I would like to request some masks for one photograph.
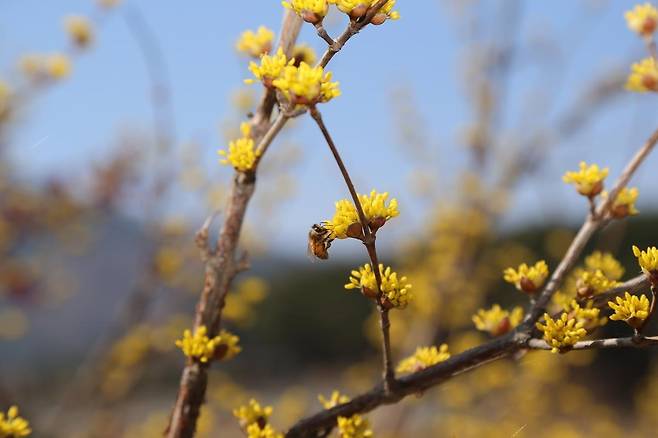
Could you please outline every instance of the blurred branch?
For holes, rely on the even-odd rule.
[[[568,349],[571,350],[583,350],[607,348],[620,348],[629,347],[636,348],[652,346],[658,346],[658,336],[651,337],[639,336],[633,336],[635,337],[601,339],[584,341],[578,342]],[[530,339],[527,344],[530,349],[545,350],[550,350],[553,348],[541,339]]]

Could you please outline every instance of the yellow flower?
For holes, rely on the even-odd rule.
[[[629,292],[625,292],[624,298],[620,297],[616,297],[615,302],[609,301],[608,306],[616,312],[610,316],[610,320],[620,321],[624,321],[629,325],[637,329],[641,327],[646,319],[649,315],[650,303],[648,299],[644,294],[639,297],[635,295],[630,295]]]
[[[340,404],[346,403],[350,401],[349,397],[343,395],[338,391],[333,391],[330,397],[326,398],[322,395],[318,395],[318,399],[325,409],[330,409]]]
[[[293,103],[299,105],[313,105],[319,102],[326,102],[340,95],[340,91],[338,87],[338,82],[331,82],[332,76],[331,72],[325,73],[323,67],[319,66],[313,67],[302,61],[299,66],[291,65],[286,66],[280,76],[272,81],[272,85],[278,89]],[[294,58],[290,61],[294,63]]]
[[[373,437],[373,433],[370,427],[369,421],[359,415],[354,415],[350,417],[342,417],[340,415],[337,419],[338,433],[339,438],[369,438]]]
[[[447,344],[442,344],[437,350],[437,346],[425,347],[418,347],[413,355],[402,360],[396,369],[397,373],[411,373],[419,371],[436,364],[444,361],[450,358],[450,355]]]
[[[18,63],[20,71],[30,80],[35,80],[40,78],[40,76],[44,74],[43,70],[43,66],[44,62],[42,56],[37,54],[29,53],[21,56]]]
[[[252,57],[257,58],[264,54],[269,53],[272,47],[272,42],[274,38],[274,32],[266,27],[261,25],[255,32],[248,30],[242,33],[236,44],[236,50]]]
[[[558,320],[553,320],[548,313],[544,313],[545,325],[538,322],[535,326],[544,333],[543,338],[552,348],[551,352],[556,353],[562,350],[567,349],[572,346],[581,339],[587,335],[583,321],[578,321],[573,317],[569,318],[568,314],[565,311]]]
[[[178,249],[168,246],[164,246],[156,252],[154,263],[155,267],[158,274],[165,279],[170,280],[174,278],[182,266],[183,264],[183,257]]]
[[[494,304],[489,310],[479,309],[476,315],[473,315],[472,320],[478,330],[484,331],[489,333],[493,336],[499,336],[508,332],[522,321],[523,317],[523,309],[519,306],[515,307],[511,313],[501,308],[498,304]]]
[[[381,193],[372,190],[370,195],[360,194],[358,196],[370,229],[374,232],[390,219],[399,215],[397,199],[393,198],[387,205],[387,200],[389,195],[387,192]],[[336,202],[335,206],[336,210],[334,216],[331,220],[325,221],[325,227],[333,232],[332,238],[344,239],[349,237],[362,238],[363,234],[358,213],[356,207],[353,202],[346,199]]]
[[[314,65],[317,60],[317,55],[313,48],[305,44],[300,44],[293,47],[292,57],[294,61],[293,65],[298,66],[303,62],[309,65]]]
[[[220,160],[220,163],[233,166],[238,172],[246,172],[252,170],[258,156],[255,149],[255,145],[254,141],[251,137],[251,126],[248,122],[243,122],[240,127],[242,137],[230,142],[229,145],[228,152],[224,150],[219,150],[218,154],[224,158]]]
[[[594,308],[592,301],[587,303],[586,307],[581,307],[576,300],[572,300],[564,309],[568,314],[568,318],[575,318],[577,322],[582,322],[584,328],[588,331],[590,331],[597,327],[604,326],[607,322],[607,317],[599,318],[600,308]]]
[[[614,218],[621,219],[631,215],[635,215],[639,213],[635,206],[635,203],[639,194],[638,188],[634,187],[632,188],[623,188],[612,203],[610,207],[610,212]],[[607,199],[609,195],[605,190],[602,194],[603,199]]]
[[[396,0],[389,0],[379,11],[373,18],[371,21],[372,24],[379,25],[385,22],[387,19],[396,20],[400,18],[400,14],[396,11],[392,10],[395,5]],[[374,6],[379,0],[370,0],[370,7]]]
[[[283,71],[286,66],[292,66],[294,60],[292,59],[288,60],[285,54],[280,47],[275,55],[262,55],[260,59],[260,65],[252,61],[249,65],[249,69],[255,77],[267,87],[272,87],[274,80],[280,77]],[[245,82],[249,84],[254,83],[255,79],[246,79]]]
[[[618,285],[619,283],[607,277],[602,270],[598,269],[593,271],[579,270],[575,271],[578,276],[576,283],[576,291],[579,296],[584,298],[604,292]]]
[[[339,430],[339,438],[367,438],[373,436],[368,420],[359,415],[355,415],[351,417],[338,417],[337,421]],[[349,397],[343,395],[338,391],[333,391],[329,399],[319,394],[318,399],[325,409],[330,409],[341,404],[346,403],[350,401]]]
[[[598,165],[594,164],[589,166],[584,162],[580,162],[580,170],[573,172],[566,172],[562,179],[566,183],[572,183],[576,185],[576,188],[579,193],[584,196],[593,197],[599,194],[603,188],[603,181],[607,176],[609,172],[609,168],[600,169]]]
[[[207,328],[204,326],[197,328],[193,336],[190,330],[185,330],[183,334],[183,339],[175,341],[175,345],[180,348],[187,357],[206,363],[211,359],[230,359],[242,350],[238,345],[239,338],[226,331],[222,330],[219,335],[211,339],[207,335]]]
[[[272,413],[273,409],[271,406],[262,407],[255,399],[250,399],[247,405],[240,406],[239,408],[233,410],[233,415],[240,420],[241,426],[246,429],[250,424],[267,424],[268,420]]]
[[[593,271],[600,270],[609,279],[615,281],[621,279],[624,274],[625,270],[619,262],[614,257],[611,253],[596,251],[585,258],[585,265],[588,270]]]
[[[31,430],[28,421],[19,416],[19,412],[17,406],[10,406],[6,415],[2,412],[0,412],[0,438],[14,438],[25,437],[31,434]]]
[[[654,32],[658,23],[658,10],[651,4],[648,2],[641,5],[637,5],[632,10],[625,12],[625,18],[630,29],[643,37],[650,37]]]
[[[303,20],[313,24],[320,23],[326,15],[328,11],[328,4],[327,0],[291,0],[289,1],[282,1],[282,5],[287,8],[292,10],[300,16]]]
[[[103,7],[108,9],[117,6],[120,2],[122,0],[98,0],[98,3]]]
[[[548,267],[545,261],[541,260],[531,267],[524,263],[520,265],[517,270],[510,268],[505,269],[504,274],[504,280],[515,285],[518,290],[528,293],[533,293],[542,287],[549,273]]]
[[[390,267],[385,267],[380,263],[379,268],[381,279],[381,285],[383,301],[384,305],[389,308],[405,308],[413,298],[411,291],[412,285],[407,282],[407,277],[405,276],[399,278],[396,272],[392,271]],[[354,289],[359,288],[365,296],[372,298],[377,298],[377,286],[375,276],[370,264],[366,264],[358,270],[353,270],[349,279],[350,283],[346,284],[344,289]]]
[[[84,16],[72,15],[65,18],[64,23],[64,28],[73,42],[75,44],[80,47],[87,47],[92,40],[93,36],[92,27],[88,19]]]
[[[283,434],[275,431],[270,424],[266,424],[262,427],[257,423],[253,423],[246,427],[247,438],[283,438]]]
[[[8,83],[1,79],[0,80],[0,124],[11,113],[12,95],[12,91]],[[4,231],[4,227],[0,226],[0,236],[5,235],[1,231]],[[1,242],[4,239],[0,239]]]
[[[61,79],[66,77],[70,74],[71,70],[71,65],[69,59],[65,54],[56,53],[48,56],[45,60],[45,68],[47,73],[51,78],[56,79]]]
[[[651,57],[644,59],[638,63],[634,63],[631,68],[631,72],[628,77],[626,84],[626,89],[630,91],[639,92],[658,92],[658,67],[655,60]]]
[[[638,259],[639,264],[643,272],[653,280],[651,281],[655,284],[658,283],[658,249],[655,247],[650,247],[645,251],[641,251],[638,247],[634,245],[632,249],[634,254]]]

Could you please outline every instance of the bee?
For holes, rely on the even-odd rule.
[[[333,240],[331,231],[323,226],[323,224],[313,224],[309,232],[308,239],[308,251],[309,255],[325,260],[329,258],[328,250],[330,247]]]

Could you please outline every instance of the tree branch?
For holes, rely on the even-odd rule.
[[[632,336],[634,337],[600,339],[583,341],[578,342],[572,346],[569,350],[584,350],[610,348],[637,348],[651,346],[658,346],[658,337]],[[527,347],[531,349],[542,350],[550,350],[553,348],[541,339],[530,339],[527,344]]]

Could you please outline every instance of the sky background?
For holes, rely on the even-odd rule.
[[[406,222],[390,228],[399,237],[411,227],[419,231],[426,220],[427,209],[410,192],[407,182],[415,166],[406,159],[395,120],[393,93],[401,88],[409,90],[426,126],[435,158],[425,166],[434,170],[442,181],[449,181],[468,161],[468,154],[457,142],[462,129],[472,118],[465,96],[459,61],[468,53],[450,8],[445,1],[399,1],[397,7],[403,19],[362,32],[330,63],[344,95],[321,108],[360,190],[389,191],[399,199]],[[11,161],[27,179],[41,180],[57,174],[71,181],[110,155],[118,130],[134,128],[148,132],[151,126],[150,86],[144,61],[118,10],[98,28],[94,48],[76,60],[72,77],[35,100],[11,139]],[[171,79],[178,145],[193,141],[201,144],[201,160],[225,182],[231,178],[232,169],[217,165],[216,150],[224,146],[218,127],[234,112],[229,103],[234,90],[248,74],[245,60],[238,57],[232,47],[241,31],[263,25],[278,30],[283,8],[274,0],[235,1],[201,0],[189,3],[147,0],[124,2],[140,9],[160,43]],[[510,91],[502,123],[511,134],[529,119],[532,125],[550,123],[583,87],[609,70],[626,67],[629,61],[644,57],[642,42],[626,28],[622,13],[634,5],[634,1],[584,1],[562,0],[547,2],[522,0],[520,41],[554,40],[554,62],[544,64],[533,61],[522,49],[508,86]],[[556,220],[577,222],[585,214],[584,201],[560,181],[565,169],[575,169],[579,160],[594,161],[611,168],[612,179],[658,123],[655,95],[628,95],[595,115],[592,125],[554,150],[538,175],[524,182],[515,193],[513,207],[504,217],[506,226]],[[296,194],[280,211],[272,241],[276,247],[292,255],[302,254],[309,225],[331,216],[333,202],[348,195],[316,127],[303,119],[292,140],[303,148],[303,160],[290,170],[298,182]],[[68,13],[88,14],[95,8],[91,0],[0,0],[0,72],[11,79],[18,56],[27,52],[52,52],[67,46],[61,22]],[[658,160],[654,154],[633,179],[641,191],[640,210],[652,209],[658,199],[656,172]],[[307,24],[299,38],[321,51],[323,44]],[[501,1],[482,1],[481,16],[500,14]],[[528,106],[543,96],[552,98],[553,104],[531,113]],[[194,205],[181,193],[172,201],[172,210]],[[337,34],[344,25],[338,16],[330,20],[330,33]],[[197,210],[198,219],[208,213]],[[440,190],[452,191],[449,184]]]

